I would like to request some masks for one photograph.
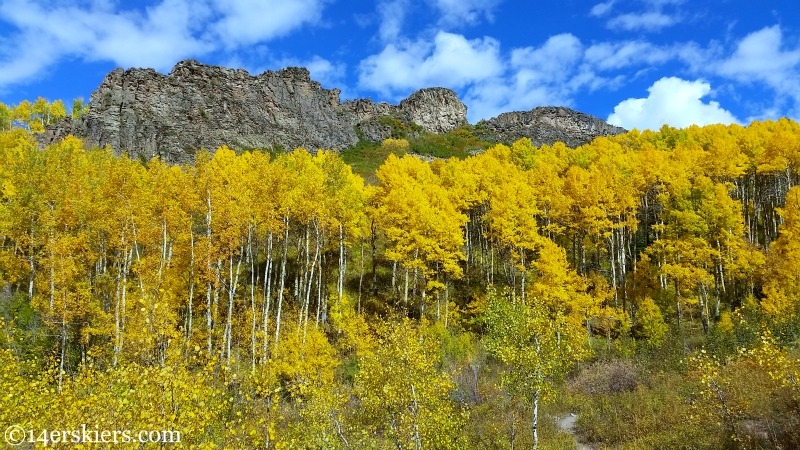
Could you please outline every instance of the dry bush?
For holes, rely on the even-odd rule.
[[[612,360],[610,361],[602,361],[593,363],[585,367],[575,376],[569,381],[567,386],[570,391],[582,393],[588,395],[607,394],[611,394],[634,391],[640,383],[639,371],[631,361],[623,360]]]

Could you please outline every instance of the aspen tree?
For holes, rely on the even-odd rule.
[[[462,448],[458,431],[463,424],[463,419],[456,406],[452,404],[448,394],[454,387],[447,375],[439,372],[436,368],[437,361],[436,350],[438,344],[431,335],[424,332],[426,321],[417,326],[407,318],[398,323],[388,324],[379,331],[378,345],[373,354],[365,357],[356,379],[355,393],[361,400],[367,427],[376,435],[386,437],[395,447],[406,449],[437,448]]]

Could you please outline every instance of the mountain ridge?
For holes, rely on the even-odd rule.
[[[466,117],[467,108],[454,91],[440,87],[419,89],[396,105],[364,99],[340,101],[341,90],[323,88],[319,82],[312,80],[307,68],[293,67],[252,75],[245,70],[206,65],[194,60],[185,60],[176,64],[169,74],[161,74],[152,69],[116,69],[108,74],[91,96],[87,113],[76,120],[67,119],[49,127],[39,140],[44,146],[71,134],[84,139],[92,146],[110,146],[117,152],[148,159],[156,156],[173,163],[191,162],[196,149],[214,150],[223,144],[235,149],[291,149],[299,147],[340,150],[354,146],[361,140],[377,142],[398,135],[398,127],[414,136],[423,133],[445,133],[468,124]],[[476,135],[483,139],[498,142],[509,142],[527,136],[537,145],[561,141],[573,146],[588,142],[597,136],[622,133],[624,129],[612,126],[597,118],[562,107],[544,107],[525,112],[504,113],[475,126]]]

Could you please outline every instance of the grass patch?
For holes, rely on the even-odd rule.
[[[696,448],[711,448],[718,444],[718,437],[714,431],[717,427],[693,408],[693,394],[698,388],[679,373],[661,373],[648,376],[644,383],[632,390],[587,393],[585,383],[579,382],[567,387],[567,402],[578,415],[576,426],[579,433],[598,448],[619,449],[652,448],[669,449]],[[586,374],[579,374],[577,381],[586,380]],[[585,370],[592,370],[598,368],[590,366]]]
[[[414,153],[446,159],[452,157],[465,158],[477,152],[483,151],[494,144],[481,140],[473,134],[473,127],[469,126],[463,126],[443,134],[424,134],[414,139],[410,140],[411,149]]]
[[[343,161],[352,167],[353,172],[361,176],[367,184],[377,184],[377,179],[375,175],[376,170],[380,167],[392,151],[382,148],[380,143],[361,140],[356,145],[343,150],[340,154]],[[401,157],[402,153],[396,152],[396,156]]]
[[[480,140],[473,133],[473,126],[464,126],[443,134],[423,133],[409,140],[411,152],[421,155],[445,159],[456,157],[462,159],[491,147],[492,143]],[[391,153],[401,158],[405,152],[391,151],[381,147],[381,143],[364,140],[361,132],[362,139],[355,145],[343,150],[340,154],[343,161],[351,166],[354,172],[363,177],[368,184],[377,184],[375,173]],[[404,138],[411,134],[417,133],[418,126],[414,124],[401,126],[397,120],[392,118],[382,118],[382,123],[392,126],[394,138]]]

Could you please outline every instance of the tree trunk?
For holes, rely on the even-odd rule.
[[[318,226],[315,220],[315,253],[312,261],[311,262],[310,272],[308,278],[305,295],[305,314],[303,328],[303,337],[302,342],[305,344],[307,334],[308,318],[310,305],[310,301],[315,271],[318,264],[318,259],[320,251],[320,234]]]
[[[270,230],[268,237],[267,248],[267,258],[264,276],[264,287],[262,291],[264,296],[263,301],[264,308],[262,330],[263,335],[262,354],[263,354],[262,365],[266,363],[268,356],[268,346],[269,336],[268,331],[269,317],[271,302],[271,292],[272,282],[271,278],[272,262],[273,232]]]
[[[189,284],[188,305],[186,331],[186,342],[187,348],[191,341],[193,322],[193,300],[195,280],[194,266],[195,262],[194,241],[193,232],[190,225],[190,259],[189,278],[190,286]]]
[[[377,298],[378,294],[377,275],[377,260],[376,225],[373,219],[371,226],[371,248],[372,270],[372,284],[373,298]]]
[[[278,296],[278,302],[276,316],[275,348],[277,347],[279,340],[281,321],[282,304],[285,286],[286,264],[288,249],[288,242],[289,220],[288,216],[284,216],[284,236],[283,251],[281,263],[281,275],[280,288]]]
[[[533,398],[533,408],[531,422],[533,441],[532,446],[533,450],[537,450],[539,442],[538,428],[539,412],[539,402],[540,392],[538,388],[534,391]]]
[[[364,245],[363,238],[361,242],[360,257],[360,268],[359,283],[358,292],[357,311],[360,315],[361,311],[362,289],[364,273]]]
[[[345,276],[346,264],[346,259],[344,243],[343,231],[343,227],[340,223],[339,228],[339,269],[338,286],[337,284],[338,292],[338,299],[340,303],[343,295],[343,289]]]
[[[226,361],[230,361],[232,334],[232,325],[233,309],[239,274],[244,252],[242,248],[240,248],[240,255],[236,265],[235,273],[233,267],[233,255],[229,255],[229,269],[228,292],[228,305],[225,330],[224,332],[225,352]]]
[[[253,228],[251,225],[248,230],[247,256],[250,273],[250,289],[251,311],[251,367],[252,371],[255,371],[256,363],[256,341],[257,319],[255,299],[255,267],[252,246],[252,232]]]

